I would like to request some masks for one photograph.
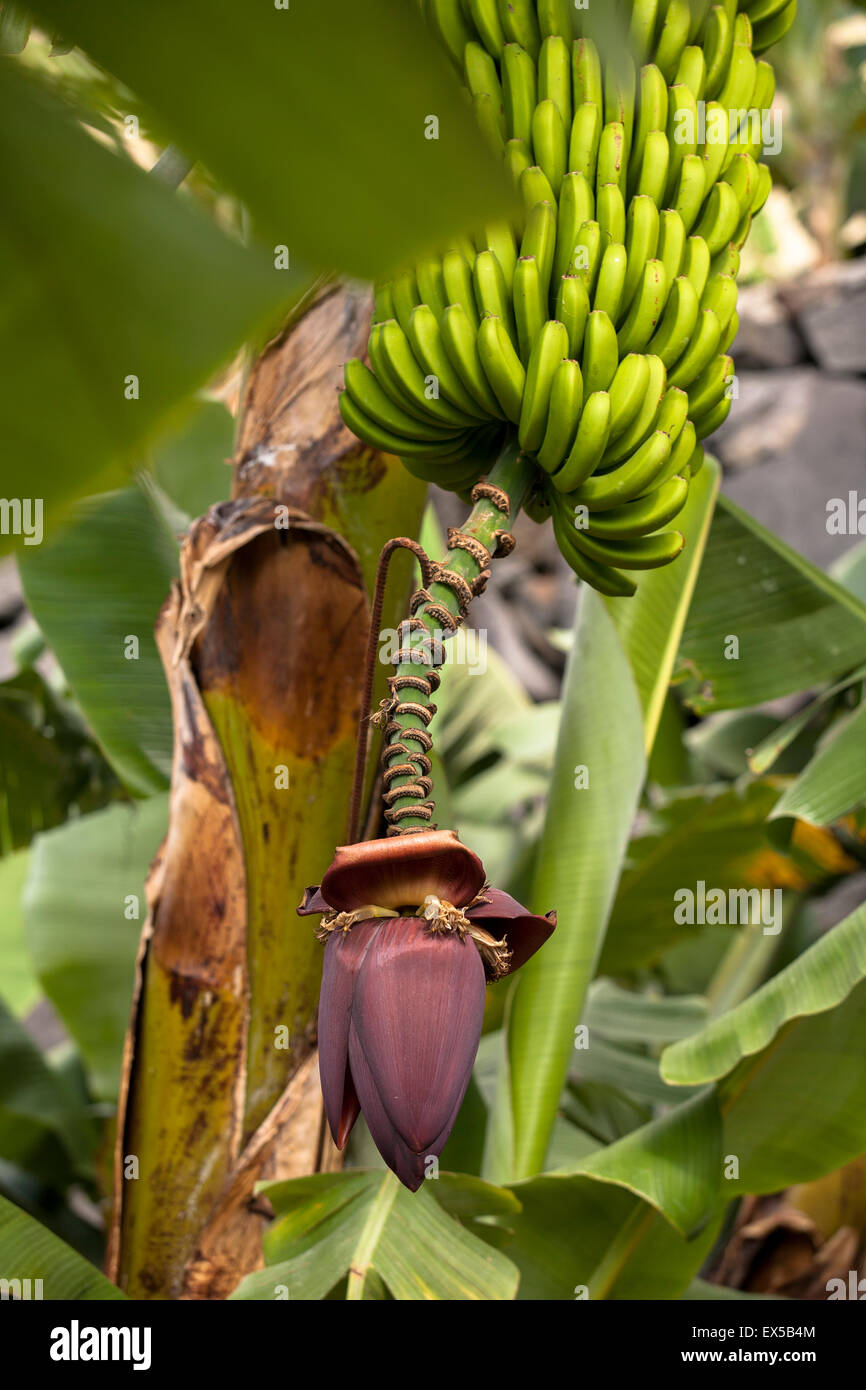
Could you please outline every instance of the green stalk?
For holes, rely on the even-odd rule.
[[[521,452],[517,440],[512,439],[487,477],[488,483],[501,489],[510,499],[510,513],[504,514],[487,498],[478,499],[461,531],[479,541],[490,551],[495,547],[494,532],[510,529],[523,504],[533,476],[534,464]],[[410,650],[427,649],[431,638],[437,640],[441,631],[438,619],[430,615],[426,602],[413,615],[423,622],[425,631],[413,630],[406,645]],[[479,576],[480,568],[473,556],[463,549],[448,550],[441,563],[471,583]],[[459,607],[455,593],[446,584],[434,583],[429,587],[430,603],[443,606],[459,620]],[[416,714],[405,713],[394,717],[398,729],[393,731],[388,745],[400,740],[403,730],[425,727],[422,717]],[[411,660],[395,668],[398,675],[417,675],[421,667],[418,661]],[[400,830],[426,825],[422,816],[407,816],[399,821]],[[414,778],[407,774],[393,779],[391,790],[412,783]],[[412,691],[413,703],[429,707],[431,700],[421,692]],[[393,800],[394,809],[416,804],[416,798],[410,796]],[[387,763],[388,747],[382,755]]]

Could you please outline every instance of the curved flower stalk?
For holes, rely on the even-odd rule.
[[[341,409],[345,423],[367,443],[398,455],[411,473],[465,495],[513,439],[532,464],[527,511],[539,523],[550,517],[559,547],[579,577],[608,595],[630,595],[636,587],[628,574],[674,561],[684,546],[680,532],[664,529],[680,513],[704,456],[702,441],[721,425],[731,408],[739,253],[772,185],[768,167],[759,162],[775,84],[771,65],[755,56],[783,35],[796,12],[796,0],[710,4],[705,0],[635,0],[617,7],[631,42],[610,43],[610,16],[555,0],[428,0],[423,9],[468,87],[480,124],[512,175],[523,210],[515,223],[493,223],[460,238],[380,286],[368,348],[370,367],[358,360],[347,363]]]
[[[326,944],[318,1029],[320,1072],[327,1116],[335,1142],[342,1149],[361,1110],[381,1155],[409,1189],[416,1190],[448,1139],[469,1081],[481,1033],[486,984],[514,971],[540,947],[555,928],[555,915],[535,916],[504,892],[487,887],[482,861],[450,831],[427,831],[415,835],[375,840],[339,848],[320,886],[308,890],[299,914],[323,913],[320,932]]]

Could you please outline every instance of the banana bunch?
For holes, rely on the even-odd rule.
[[[397,454],[414,475],[466,495],[511,432],[539,467],[526,510],[539,522],[550,516],[558,544],[577,574],[605,594],[630,594],[636,586],[622,571],[652,568],[674,560],[684,545],[680,533],[662,530],[680,511],[704,456],[701,442],[722,424],[730,409],[740,249],[771,188],[770,170],[760,162],[763,114],[772,104],[776,84],[771,66],[754,55],[787,30],[797,0],[623,0],[620,8],[642,66],[623,53],[604,61],[569,0],[421,0],[428,20],[461,71],[482,129],[514,180],[523,210],[518,222],[489,223],[378,287],[366,364],[348,362],[340,405],[345,424],[371,446]]]

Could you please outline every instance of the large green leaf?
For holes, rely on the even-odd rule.
[[[157,796],[131,806],[118,805],[67,824],[38,837],[34,843],[25,906],[28,941],[44,989],[79,1048],[88,1071],[91,1090],[98,1100],[115,1101],[120,1077],[123,1040],[128,1026],[137,948],[146,909],[143,888],[148,866],[165,832],[168,815],[168,796]]]
[[[718,1221],[711,1222],[700,1235],[687,1240],[650,1206],[622,1187],[583,1175],[555,1175],[544,1175],[512,1186],[522,1208],[520,1216],[507,1218],[513,1235],[502,1247],[519,1268],[521,1276],[518,1300],[567,1300],[591,1298],[670,1300],[680,1298],[706,1258],[718,1228]]]
[[[2,998],[16,1016],[24,1016],[39,998],[41,993],[25,940],[22,906],[23,891],[29,870],[29,850],[22,850],[0,858],[0,960],[2,964],[2,981],[0,987]]]
[[[0,1267],[6,1280],[30,1280],[29,1297],[55,1301],[123,1300],[125,1296],[92,1265],[43,1226],[13,1204],[0,1195]],[[42,1280],[41,1293],[36,1292],[35,1280]]]
[[[155,620],[178,568],[178,546],[149,494],[135,485],[81,502],[71,515],[72,524],[41,548],[21,552],[19,564],[25,596],[74,693],[113,766],[132,792],[146,793],[167,787],[171,764],[172,734],[169,696],[153,633]]]
[[[657,991],[641,993],[623,988],[610,979],[602,978],[595,981],[589,992],[583,1020],[590,1032],[617,1042],[656,1044],[670,1042],[697,1032],[707,1020],[707,1001],[700,995],[661,995]]]
[[[722,1125],[717,1098],[712,1088],[708,1088],[681,1105],[588,1157],[579,1166],[578,1171],[624,1188],[650,1204],[682,1235],[688,1237],[704,1227],[716,1206],[721,1174]]]
[[[655,962],[676,942],[701,933],[703,927],[675,921],[676,891],[702,882],[725,891],[754,882],[767,847],[762,828],[778,796],[779,785],[766,781],[710,788],[678,795],[651,811],[639,835],[629,843],[626,868],[620,880],[600,961],[600,972],[613,975]]]
[[[149,469],[159,487],[190,520],[201,515],[212,505],[229,497],[232,485],[232,472],[229,466],[234,444],[234,420],[224,404],[214,400],[199,400],[181,428],[163,439],[153,453]]]
[[[17,1165],[29,1174],[50,1184],[63,1187],[88,1172],[96,1139],[95,1128],[83,1117],[78,1098],[61,1076],[50,1067],[26,1031],[0,1000],[0,1158]]]
[[[4,492],[7,499],[43,500],[46,517],[57,513],[70,499],[122,477],[119,460],[152,433],[162,416],[198,386],[277,305],[293,296],[294,272],[278,272],[264,252],[245,250],[135,165],[108,152],[76,126],[49,98],[5,64],[0,89],[0,171],[4,187],[16,189],[0,213],[0,299],[4,307],[0,332],[0,418],[3,422]],[[194,101],[198,84],[189,80],[189,68],[183,84]],[[138,382],[138,398],[129,397],[132,376]],[[16,537],[5,533],[0,540],[7,548]],[[175,48],[162,37],[162,52]]]
[[[866,799],[866,701],[850,717],[831,729],[809,764],[782,796],[773,813],[774,817],[794,816],[818,826],[828,825]]]
[[[119,787],[78,714],[52,690],[36,670],[28,667],[10,680],[0,683],[0,855],[28,844],[36,833],[61,823],[69,814],[86,813],[110,800]]]
[[[627,602],[615,599],[607,599],[608,607],[629,659],[643,709],[647,751],[651,750],[657,733],[681,638],[704,554],[720,483],[721,471],[715,459],[708,459],[690,488],[688,500],[676,523],[686,542],[684,553],[677,563],[641,575],[635,596]]]
[[[866,604],[805,559],[723,496],[716,512],[699,581],[681,642],[679,670],[686,700],[698,713],[750,706],[837,678],[866,659]],[[728,639],[733,637],[739,642],[736,657]]]
[[[199,158],[245,202],[267,236],[307,263],[373,278],[430,248],[448,236],[505,213],[510,206],[506,178],[485,145],[468,103],[464,103],[438,44],[423,28],[414,6],[394,0],[333,0],[328,4],[246,6],[241,17],[233,0],[189,0],[168,10],[147,0],[128,0],[120,10],[111,0],[37,0],[36,11],[50,18],[106,68],[127,83],[168,122],[178,143],[189,155]],[[439,122],[436,138],[424,136],[431,116]]]
[[[559,740],[543,838],[540,845],[533,893],[536,910],[558,910],[558,927],[551,940],[517,975],[508,1032],[509,1069],[508,1100],[513,1117],[513,1153],[501,1155],[490,1177],[524,1176],[541,1170],[573,1047],[573,1036],[597,962],[645,772],[642,708],[628,661],[607,609],[594,591],[583,594],[565,682]],[[588,785],[582,787],[579,767],[588,769]]]
[[[866,1148],[866,1068],[862,1067],[866,1038],[866,906],[853,913],[738,1006],[709,1024],[703,1031],[672,1044],[662,1055],[661,1071],[667,1081],[683,1085],[717,1082],[724,1123],[724,1151],[739,1159],[739,1175],[730,1185],[732,1191],[765,1192],[814,1179],[844,1164]]]
[[[291,1299],[320,1300],[349,1276],[345,1297],[350,1300],[388,1297],[381,1285],[396,1300],[511,1300],[515,1294],[519,1276],[512,1262],[444,1212],[430,1190],[435,1184],[426,1182],[415,1195],[404,1188],[390,1171],[349,1171],[339,1174],[322,1174],[263,1187],[277,1217],[264,1239],[267,1268],[246,1278],[232,1296],[241,1299],[275,1299],[282,1285]],[[516,1206],[510,1195],[470,1178],[463,1203],[454,1187],[461,1181],[455,1178],[448,1191],[448,1205],[464,1214],[511,1212]]]

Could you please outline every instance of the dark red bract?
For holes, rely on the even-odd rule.
[[[518,969],[554,931],[555,914],[536,916],[500,890],[485,889],[482,862],[449,831],[426,831],[338,848],[320,887],[308,889],[299,914],[329,913],[318,1024],[320,1073],[326,1112],[335,1143],[342,1149],[360,1110],[383,1158],[409,1189],[416,1190],[424,1177],[426,1160],[440,1154],[451,1132],[471,1075],[483,1023],[485,987],[494,957],[502,974]]]

